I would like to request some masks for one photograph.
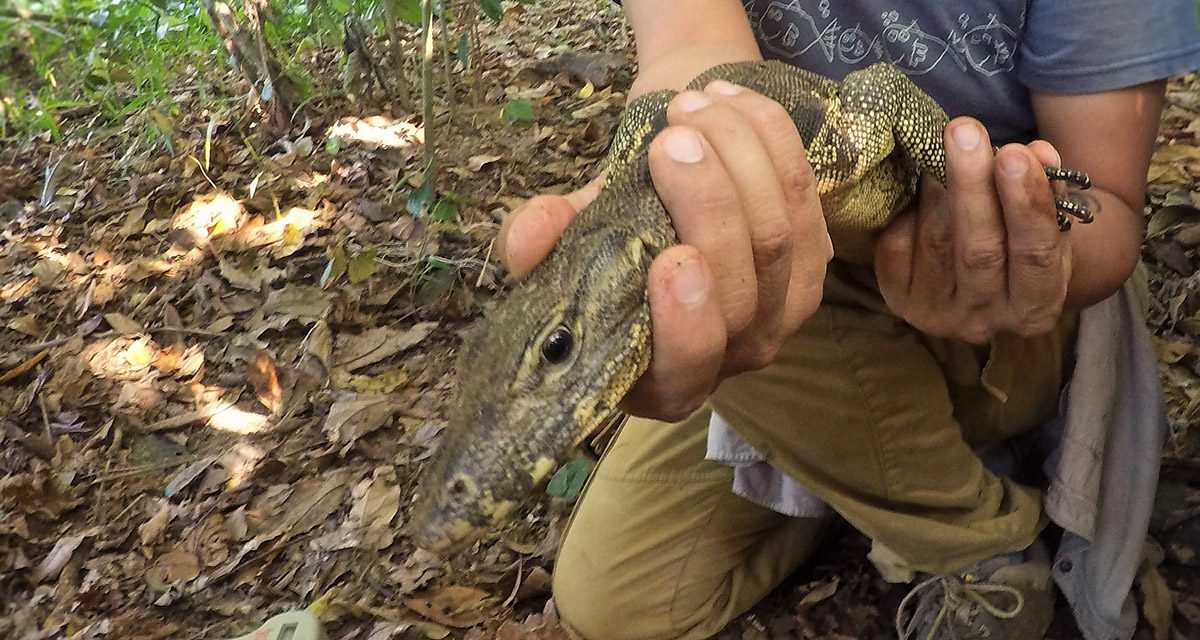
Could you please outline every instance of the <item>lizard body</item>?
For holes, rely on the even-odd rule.
[[[650,316],[646,293],[646,272],[656,253],[679,242],[668,214],[653,188],[645,155],[651,139],[666,126],[666,106],[674,92],[655,92],[635,99],[624,114],[608,156],[609,178],[602,192],[571,223],[550,255],[521,284],[486,308],[484,318],[465,335],[458,361],[458,389],[443,442],[421,481],[409,528],[418,544],[438,551],[459,547],[503,525],[530,494],[568,455],[577,443],[606,420],[651,361]],[[721,65],[696,78],[690,86],[698,89],[719,77],[777,100],[789,111],[806,146],[837,258],[858,262],[869,262],[875,234],[913,201],[922,173],[945,182],[945,153],[941,136],[949,119],[939,106],[895,68],[881,63],[850,74],[840,83],[777,61]],[[1048,174],[1086,188],[1085,175],[1049,169]],[[1087,213],[1060,199],[1060,222],[1064,210],[1086,220]]]

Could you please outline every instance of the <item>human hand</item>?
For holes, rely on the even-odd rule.
[[[1055,192],[1043,171],[1043,166],[1059,166],[1059,154],[1048,142],[1038,141],[1025,145],[1009,144],[993,153],[987,133],[977,120],[957,117],[946,129],[947,181],[944,188],[933,179],[924,180],[916,209],[899,216],[886,228],[876,244],[875,269],[883,298],[892,311],[925,334],[982,344],[1004,330],[1028,337],[1052,330],[1063,310],[1072,269],[1071,244],[1056,222]]]
[[[686,91],[674,97],[667,111],[669,126],[651,142],[648,160],[654,184],[671,217],[682,244],[663,250],[650,265],[647,288],[651,311],[653,355],[650,367],[623,401],[622,408],[633,414],[670,421],[680,419],[699,406],[725,377],[769,365],[781,346],[820,305],[826,264],[833,255],[812,173],[801,140],[787,112],[778,104],[754,92],[718,80],[702,91]],[[598,195],[602,178],[567,196],[537,196],[510,214],[503,223],[498,240],[502,260],[517,278],[525,275],[545,257],[575,214]]]

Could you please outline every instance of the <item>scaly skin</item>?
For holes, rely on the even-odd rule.
[[[569,455],[576,444],[608,419],[651,360],[650,317],[646,293],[646,272],[655,254],[679,242],[668,214],[652,186],[646,159],[648,143],[666,124],[665,110],[673,92],[657,92],[636,99],[625,112],[609,154],[609,181],[596,200],[580,212],[545,261],[507,295],[490,305],[481,321],[465,336],[458,362],[458,394],[441,447],[421,480],[409,527],[417,544],[440,552],[457,549],[503,526],[541,482]],[[705,73],[690,85],[699,89],[718,77],[764,94],[788,108],[806,147],[838,259],[869,262],[874,234],[912,201],[922,172],[945,181],[945,159],[942,136],[948,118],[935,102],[895,69],[882,63],[851,74],[840,84],[779,62],[724,64]],[[1080,176],[1064,172],[1053,176],[1081,182]]]

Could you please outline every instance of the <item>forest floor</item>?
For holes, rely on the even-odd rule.
[[[420,121],[376,90],[358,103],[336,96],[312,100],[288,131],[267,134],[244,106],[213,112],[195,89],[202,79],[230,97],[248,90],[232,70],[201,70],[177,80],[176,115],[141,110],[122,121],[108,121],[83,107],[62,116],[63,141],[0,146],[0,638],[219,638],[246,634],[272,614],[317,603],[330,638],[563,638],[548,590],[556,538],[570,504],[548,497],[515,531],[452,565],[413,547],[403,533],[406,501],[443,428],[442,409],[452,398],[452,356],[460,332],[505,281],[490,246],[503,214],[532,194],[569,190],[593,174],[622,107],[630,78],[631,40],[617,9],[560,2],[511,7],[498,25],[482,25],[482,84],[474,95],[461,74],[455,119],[439,123],[442,207],[424,208],[417,192],[423,137]],[[1151,175],[1145,260],[1153,273],[1150,317],[1168,400],[1170,431],[1152,534],[1165,560],[1145,573],[1137,595],[1146,617],[1139,638],[1200,639],[1200,210],[1200,75],[1173,79]],[[886,638],[904,588],[883,583],[865,558],[866,540],[848,532],[825,546],[812,563],[720,635],[726,639]],[[338,86],[339,56],[329,51],[310,60],[313,76]],[[139,134],[148,118],[172,131],[171,150]],[[508,122],[501,110],[508,98],[529,101],[533,118]],[[1078,639],[1068,611],[1060,610],[1051,638]]]

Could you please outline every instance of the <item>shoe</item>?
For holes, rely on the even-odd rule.
[[[1045,546],[1039,539],[1025,551],[992,558],[957,574],[933,576],[916,585],[902,601],[897,613],[896,628],[900,640],[1042,640],[1052,620],[1055,600],[1050,571],[1049,555]]]

